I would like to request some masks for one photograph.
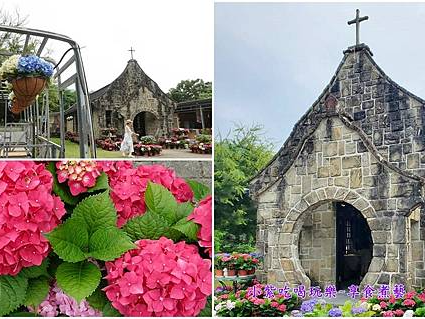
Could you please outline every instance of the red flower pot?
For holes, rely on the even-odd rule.
[[[242,270],[238,270],[238,276],[247,276],[248,274],[247,270],[240,269]]]
[[[228,269],[227,274],[229,276],[236,276],[236,270],[234,269]]]
[[[218,277],[223,277],[224,273],[222,269],[215,269],[215,276]]]

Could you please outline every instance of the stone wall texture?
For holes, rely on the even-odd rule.
[[[176,104],[163,92],[155,82],[146,75],[139,65],[136,60],[130,60],[121,75],[109,85],[91,94],[90,97],[92,107],[94,132],[97,138],[100,134],[100,129],[106,128],[106,111],[112,111],[112,126],[117,128],[119,134],[123,134],[124,128],[125,120],[130,119],[134,121],[135,117],[141,112],[148,112],[147,131],[148,135],[153,135],[157,137],[166,135],[170,135],[173,127],[177,127],[177,116],[175,113]]]
[[[302,245],[298,245],[305,239],[300,233],[306,223],[315,223],[312,211],[326,204],[338,201],[349,203],[361,212],[370,226],[373,243],[373,257],[368,271],[361,284],[377,285],[384,283],[404,283],[411,287],[423,286],[425,282],[423,243],[425,236],[425,222],[423,208],[423,187],[425,179],[425,162],[424,101],[397,85],[376,64],[368,47],[363,44],[347,49],[334,77],[318,99],[295,126],[289,138],[267,167],[251,181],[250,192],[258,203],[257,250],[265,255],[264,267],[260,273],[260,279],[275,284],[311,284],[306,272],[317,271],[314,263],[309,262]],[[335,280],[334,269],[327,276],[317,274],[324,281]],[[317,220],[321,229],[326,231],[326,224]],[[328,245],[334,245],[330,236]],[[415,211],[415,220],[410,216]]]

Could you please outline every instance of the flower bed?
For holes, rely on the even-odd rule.
[[[190,148],[193,153],[204,154],[211,154],[212,152],[212,144],[197,143],[190,145]]]
[[[65,139],[66,139],[78,144],[79,142],[79,137],[77,132],[73,132],[67,131],[65,134]]]
[[[146,156],[150,157],[151,156],[155,156],[160,155],[162,151],[162,147],[160,145],[152,144],[148,144],[138,143],[134,145],[134,154],[137,156]]]
[[[208,188],[193,181],[186,181],[176,176],[172,170],[159,165],[133,167],[131,162],[114,162],[85,160],[42,163],[9,161],[0,164],[0,221],[0,315],[28,316],[28,312],[43,316],[195,316],[202,312],[208,316],[208,299],[211,292],[211,245],[212,203]]]
[[[273,292],[273,295],[266,297],[264,292],[265,286],[261,284],[256,284],[245,290],[238,290],[236,293],[232,292],[230,286],[227,291],[221,287],[216,290],[215,295],[214,309],[217,316],[230,317],[280,317],[288,315],[290,312],[298,307],[300,302],[296,295],[285,296],[277,291]]]

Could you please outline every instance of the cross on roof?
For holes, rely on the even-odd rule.
[[[368,20],[369,18],[368,16],[360,17],[360,11],[358,8],[356,11],[356,18],[352,20],[348,21],[348,25],[354,24],[355,22],[356,26],[356,45],[358,45],[360,44],[359,33],[360,26],[360,22]]]
[[[135,51],[131,46],[130,50],[128,50],[131,54],[131,60],[133,60],[133,52],[135,52]]]

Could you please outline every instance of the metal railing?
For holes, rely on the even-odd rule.
[[[37,56],[41,56],[49,40],[57,41],[68,44],[69,48],[64,52],[60,60],[55,66],[55,72],[53,77],[57,82],[59,94],[60,140],[60,145],[53,142],[50,135],[50,103],[47,89],[43,97],[39,98],[28,108],[22,112],[19,126],[8,122],[11,114],[8,108],[10,102],[7,97],[8,93],[3,83],[0,89],[0,103],[4,102],[5,111],[3,139],[0,143],[0,157],[9,157],[13,150],[21,149],[33,158],[48,158],[65,157],[65,143],[64,92],[70,85],[75,85],[76,95],[76,108],[78,123],[80,158],[96,158],[96,151],[87,83],[79,45],[69,37],[51,32],[27,28],[4,26],[0,25],[0,32],[25,35],[25,42],[20,54],[26,53],[31,41],[38,40],[35,50]],[[63,80],[64,71],[70,70],[71,66],[75,66],[75,73]],[[12,132],[19,135],[16,131],[20,132],[19,144],[12,140]],[[0,52],[0,55],[9,56],[15,54],[10,52]],[[73,54],[65,63],[61,62],[69,53]],[[21,143],[21,138],[25,138],[25,143]]]

